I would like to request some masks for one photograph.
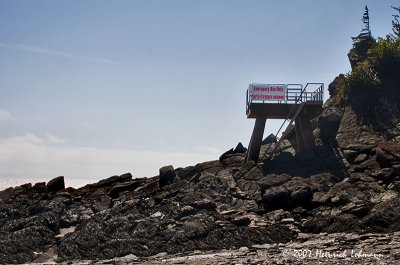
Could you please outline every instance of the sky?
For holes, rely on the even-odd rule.
[[[329,83],[340,73],[347,73],[351,69],[346,54],[352,46],[351,37],[359,34],[363,26],[361,20],[365,4],[369,7],[372,36],[382,37],[391,32],[392,6],[400,6],[400,1],[362,0],[286,0],[282,1],[258,0],[142,0],[121,1],[89,0],[83,1],[67,0],[0,0],[0,178],[40,178],[47,179],[58,176],[80,179],[98,179],[130,172],[136,177],[151,177],[158,174],[159,167],[171,164],[176,168],[216,159],[224,152],[241,142],[247,147],[255,120],[245,118],[245,94],[249,83],[292,83],[323,82],[326,92]],[[282,121],[268,119],[264,136],[276,132]]]

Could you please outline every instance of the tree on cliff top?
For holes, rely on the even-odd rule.
[[[385,99],[396,100],[396,109],[400,107],[397,102],[400,102],[400,47],[400,14],[393,15],[392,28],[395,35],[391,34],[387,35],[386,38],[378,38],[378,42],[373,38],[369,26],[369,18],[368,9],[366,6],[362,21],[366,24],[362,31],[357,37],[353,37],[353,47],[348,54],[352,70],[340,78],[336,93],[337,97],[336,99],[338,103],[344,102],[353,99],[357,101],[362,94],[371,97],[369,93],[379,93],[389,95]],[[400,13],[400,8],[391,7]],[[357,95],[352,98],[351,95]]]
[[[400,39],[400,27],[399,14],[395,14],[397,15],[392,15],[394,19],[392,21],[392,29],[394,34],[391,34],[392,37]],[[400,7],[397,7],[391,6],[392,8],[400,13]]]
[[[362,19],[364,26],[360,34],[355,37],[351,37],[353,41],[353,47],[350,51],[348,55],[351,64],[352,70],[358,63],[362,62],[368,58],[368,50],[372,48],[376,43],[375,39],[372,36],[370,28],[369,11],[367,6],[365,6],[365,10]]]
[[[373,37],[372,36],[370,28],[369,11],[367,6],[366,4],[364,13],[362,19],[363,24],[364,22],[364,27],[359,35],[355,37],[352,37],[353,42],[353,46],[354,48],[362,50],[363,51],[366,47],[365,54],[367,51],[372,45],[375,41]]]

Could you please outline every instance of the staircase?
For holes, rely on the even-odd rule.
[[[284,121],[275,135],[276,135],[277,141],[273,148],[271,152],[272,153],[277,149],[283,139],[288,135],[291,130],[285,130],[281,137],[279,139],[277,135],[278,135],[285,124],[286,122],[290,122],[289,123],[287,126],[288,129],[293,123],[301,112],[302,110],[305,105],[305,103],[300,103],[298,106],[296,113],[293,116],[291,120],[289,120],[289,118],[294,110],[296,109],[294,108],[292,108],[291,112],[288,114]],[[267,154],[273,143],[270,143],[262,158],[265,159]]]

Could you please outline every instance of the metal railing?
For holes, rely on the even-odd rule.
[[[308,102],[312,101],[319,102],[323,102],[324,83],[307,83],[303,90],[299,93],[297,89],[290,88],[288,84],[287,95],[287,101],[294,101],[295,103],[304,102]],[[289,93],[296,94],[290,98],[288,97]]]
[[[303,84],[286,84],[287,89],[286,90],[286,101],[270,101],[256,100],[252,99],[250,93],[249,88],[246,93],[246,113],[248,113],[250,104],[254,102],[260,103],[264,103],[293,104],[297,104],[305,102],[323,102],[324,84],[322,83],[307,83],[303,89]]]

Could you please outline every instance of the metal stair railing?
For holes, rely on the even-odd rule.
[[[290,111],[286,117],[284,121],[278,130],[276,134],[277,141],[274,147],[271,152],[271,154],[276,150],[280,143],[286,136],[288,134],[288,130],[287,129],[279,139],[278,135],[286,122],[289,121],[289,118],[292,114],[296,108],[296,106],[298,106],[296,113],[293,115],[291,120],[286,128],[288,128],[295,120],[300,113],[304,106],[305,105],[303,101],[303,93],[305,93],[306,89],[309,84],[315,84],[313,83],[307,83],[306,85],[301,91],[300,95],[296,98],[295,99],[295,104]],[[262,158],[263,160],[266,156],[273,143],[270,143]],[[305,97],[306,101],[307,103],[307,97],[306,99]],[[300,101],[300,105],[297,105],[299,103]]]
[[[288,125],[286,128],[288,128],[291,126],[302,110],[305,105],[305,103],[304,102],[299,104],[296,112],[293,116]],[[287,129],[283,132],[283,133],[281,137],[279,138],[276,136],[277,140],[277,141],[274,147],[271,152],[271,154],[277,149],[281,141],[286,137],[289,132]],[[290,120],[287,118],[286,118],[278,130],[276,135],[277,135],[278,135],[286,122]],[[264,159],[268,153],[269,150],[273,143],[270,143],[270,144],[265,152],[263,157],[262,158]],[[293,106],[292,110],[296,109]],[[289,115],[286,117],[290,117]],[[292,112],[291,110],[290,115]]]

